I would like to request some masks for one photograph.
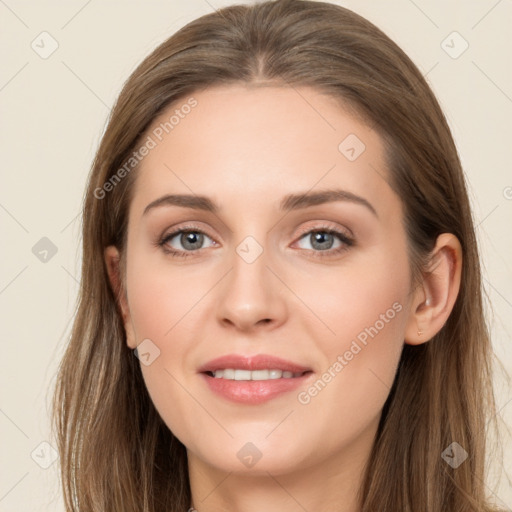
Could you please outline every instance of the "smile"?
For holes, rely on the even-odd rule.
[[[285,378],[294,378],[301,377],[305,372],[297,372],[285,371],[278,369],[267,369],[255,370],[233,369],[230,368],[226,369],[220,369],[213,372],[208,372],[209,375],[218,379],[220,378],[228,380],[247,381],[260,381]]]

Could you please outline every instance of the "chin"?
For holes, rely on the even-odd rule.
[[[192,451],[195,457],[199,458],[207,464],[227,473],[231,472],[253,476],[264,476],[268,477],[268,473],[275,475],[290,473],[308,465],[304,457],[306,449],[298,438],[295,444],[291,444],[292,439],[288,438],[288,445],[276,438],[273,443],[270,439],[264,440],[264,436],[260,435],[252,441],[250,436],[243,439],[237,438],[227,440],[223,443],[214,440],[205,446],[204,439]]]

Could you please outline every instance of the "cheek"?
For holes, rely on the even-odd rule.
[[[330,355],[349,349],[352,340],[358,339],[362,343],[369,339],[384,340],[375,348],[378,349],[387,343],[400,343],[400,332],[405,326],[405,311],[409,293],[408,263],[405,257],[398,259],[393,251],[385,252],[380,250],[351,264],[342,265],[338,268],[331,268],[311,278],[296,278],[296,289],[316,318],[317,338],[322,334],[323,352]],[[314,336],[314,330],[309,333]],[[326,329],[322,329],[322,322]]]
[[[138,260],[136,255],[132,260],[132,269],[128,268],[128,295],[132,324],[134,328],[137,344],[144,342],[149,354],[149,364],[144,364],[145,360],[141,358],[141,369],[147,390],[155,407],[168,427],[182,441],[193,442],[186,437],[189,430],[191,416],[202,418],[202,412],[188,392],[188,379],[195,374],[194,369],[185,365],[190,358],[190,353],[197,343],[197,326],[201,320],[196,316],[200,313],[204,298],[212,284],[198,278],[191,278],[190,272],[185,273],[175,269],[171,273],[168,266],[148,265]]]
[[[323,372],[315,382],[298,395],[298,401],[312,417],[332,416],[333,422],[326,423],[324,435],[336,437],[340,435],[340,425],[350,423],[351,427],[343,434],[348,436],[361,431],[378,416],[389,394],[394,379],[402,348],[407,315],[408,285],[407,262],[383,257],[379,262],[359,267],[351,267],[350,271],[324,280],[322,294],[310,295],[317,313],[332,332],[315,337],[325,358]]]
[[[128,271],[128,294],[131,317],[139,339],[149,338],[160,344],[164,344],[173,337],[173,343],[180,340],[174,334],[182,325],[187,323],[194,314],[194,310],[208,290],[208,284],[205,280],[195,276],[190,270],[184,271],[180,270],[179,266],[172,268],[165,262],[152,262],[149,256],[144,262],[142,257],[135,256]]]

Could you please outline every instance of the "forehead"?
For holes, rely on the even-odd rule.
[[[365,196],[376,197],[386,187],[387,173],[382,142],[378,134],[342,105],[340,101],[315,89],[307,87],[291,87],[231,85],[211,88],[194,93],[175,102],[156,118],[142,139],[150,147],[137,170],[133,207],[140,211],[150,201],[166,192],[174,191],[203,194],[207,191],[215,197],[241,201],[245,205],[262,206],[265,199],[272,200],[290,192],[337,186]]]

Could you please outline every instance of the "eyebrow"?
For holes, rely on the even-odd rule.
[[[335,201],[344,201],[364,206],[378,218],[378,214],[369,201],[351,192],[339,189],[330,189],[314,192],[309,192],[290,194],[284,197],[281,201],[279,207],[281,211],[288,212],[293,210],[297,210]],[[155,200],[146,206],[143,213],[143,216],[153,209],[165,206],[175,206],[188,208],[210,212],[215,214],[219,213],[220,208],[213,200],[206,196],[182,194],[167,194]]]

